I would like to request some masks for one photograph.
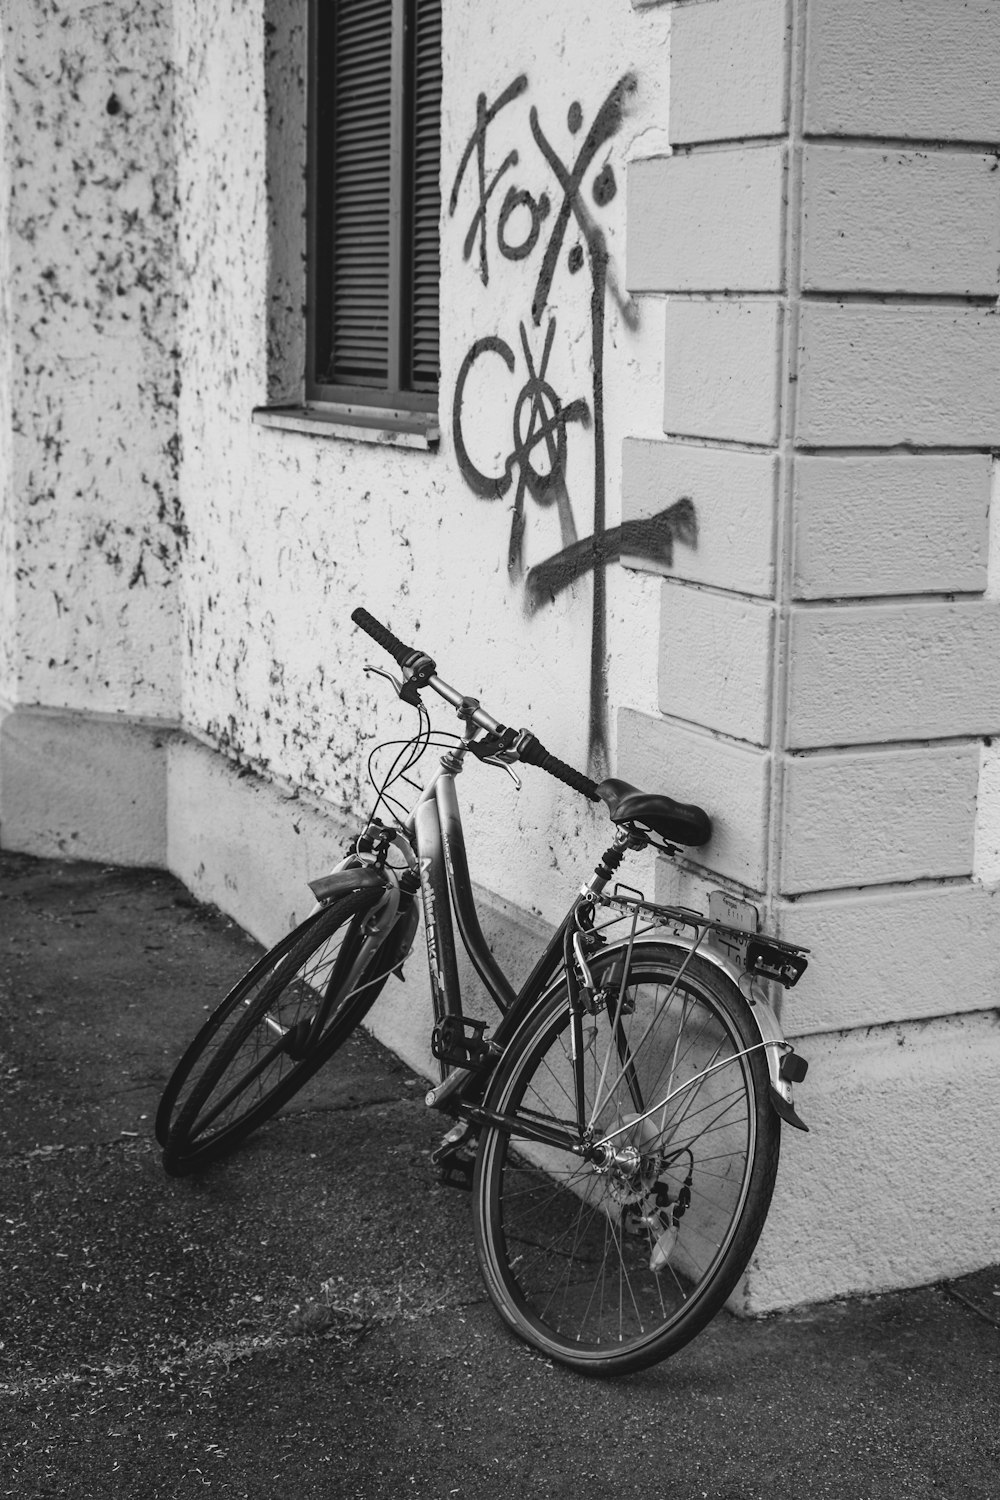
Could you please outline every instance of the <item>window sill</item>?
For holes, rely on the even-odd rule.
[[[323,404],[315,406],[279,406],[254,408],[251,419],[259,426],[297,432],[319,437],[365,442],[433,451],[439,442],[440,430],[437,415],[433,413]]]

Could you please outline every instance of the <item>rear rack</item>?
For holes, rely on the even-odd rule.
[[[647,901],[641,892],[619,885],[612,892],[592,895],[587,902],[592,914],[582,925],[604,937],[608,930],[623,922],[629,922],[627,940],[630,946],[639,938],[666,927],[678,935],[688,930],[694,933],[693,953],[706,944],[722,948],[747,972],[790,988],[796,984],[806,970],[808,950],[758,931],[759,915],[755,907],[724,892],[711,892],[709,915],[684,906],[663,904]],[[727,914],[729,921],[711,911],[713,906]],[[602,920],[596,912],[601,907],[610,914]]]

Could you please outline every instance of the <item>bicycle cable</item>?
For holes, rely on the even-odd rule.
[[[431,733],[429,716],[423,704],[418,699],[418,726],[416,734],[405,739],[396,739],[380,742],[369,753],[367,765],[368,776],[376,795],[368,821],[373,822],[382,803],[395,821],[399,822],[398,812],[399,802],[387,796],[388,789],[419,761],[426,749]],[[374,770],[374,758],[380,751],[397,745],[402,747],[391,763],[380,785]]]
[[[409,811],[399,800],[389,795],[389,788],[401,779],[418,792],[421,787],[407,775],[420,760],[430,747],[449,749],[461,742],[461,736],[450,734],[446,731],[432,730],[429,714],[421,702],[418,706],[419,720],[417,733],[409,738],[383,741],[373,747],[368,756],[368,776],[376,795],[368,821],[374,821],[380,806],[384,804],[386,810],[401,827]],[[395,746],[403,747],[393,760],[381,781],[377,778],[373,765],[375,756],[380,752]]]

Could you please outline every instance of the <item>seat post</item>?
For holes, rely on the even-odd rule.
[[[629,830],[622,828],[616,831],[614,842],[602,855],[596,868],[594,876],[586,889],[595,894],[602,892],[620,866],[628,849],[632,843],[633,837]]]

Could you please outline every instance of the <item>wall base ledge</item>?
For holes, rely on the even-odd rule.
[[[0,704],[0,843],[4,848],[45,857],[111,861],[134,866],[164,866],[167,852],[167,769],[169,748],[179,731],[171,721],[34,705]]]

